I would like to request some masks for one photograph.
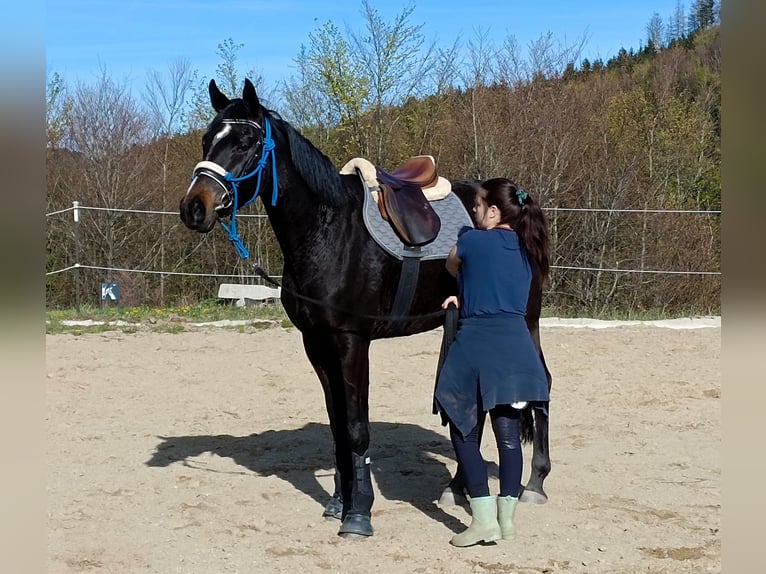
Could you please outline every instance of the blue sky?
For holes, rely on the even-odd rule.
[[[45,36],[47,73],[58,72],[68,82],[94,82],[102,66],[115,78],[139,86],[143,85],[148,70],[166,71],[174,60],[185,57],[202,78],[212,78],[220,58],[216,53],[217,46],[229,38],[243,46],[238,53],[238,67],[242,72],[252,70],[262,74],[267,84],[275,84],[294,73],[294,61],[302,44],[309,44],[309,33],[331,19],[345,33],[346,27],[363,28],[362,0],[303,1],[191,0],[50,0],[46,3]],[[423,25],[422,34],[442,46],[450,45],[458,34],[464,43],[475,38],[478,31],[487,33],[490,40],[498,44],[509,35],[513,35],[524,52],[529,43],[550,32],[558,42],[569,46],[586,37],[583,57],[609,59],[622,47],[637,49],[646,40],[648,19],[656,12],[667,22],[675,11],[679,0],[616,1],[598,0],[370,0],[385,20],[390,21],[408,5],[416,7],[408,22]],[[680,0],[687,15],[691,0]]]

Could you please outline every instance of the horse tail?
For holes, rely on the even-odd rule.
[[[522,410],[520,420],[520,425],[521,439],[523,443],[529,443],[533,442],[534,430],[534,420],[533,409],[534,407],[531,402],[527,407]]]

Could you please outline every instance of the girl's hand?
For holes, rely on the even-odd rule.
[[[442,308],[446,310],[449,305],[450,304],[454,304],[456,308],[459,308],[459,304],[457,296],[452,295],[447,298],[446,298],[442,304]]]

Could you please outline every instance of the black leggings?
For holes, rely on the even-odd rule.
[[[520,490],[523,465],[523,457],[520,439],[520,411],[508,405],[499,405],[489,411],[499,453],[499,468],[500,496],[509,496],[518,497]],[[490,496],[486,463],[481,455],[479,441],[479,428],[484,422],[483,415],[478,424],[465,438],[450,421],[450,436],[468,493],[472,498]]]

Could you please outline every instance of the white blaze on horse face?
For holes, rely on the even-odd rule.
[[[226,124],[219,132],[215,134],[211,147],[210,152],[214,149],[215,145],[228,135],[232,131],[231,125]]]
[[[208,156],[212,153],[216,145],[226,137],[232,131],[231,125],[225,124],[221,130],[215,134],[209,151],[208,152]],[[224,176],[226,175],[226,170],[213,162],[203,161],[197,167],[203,164],[205,164],[214,171]],[[195,175],[187,189],[185,196],[188,196],[197,180]]]

